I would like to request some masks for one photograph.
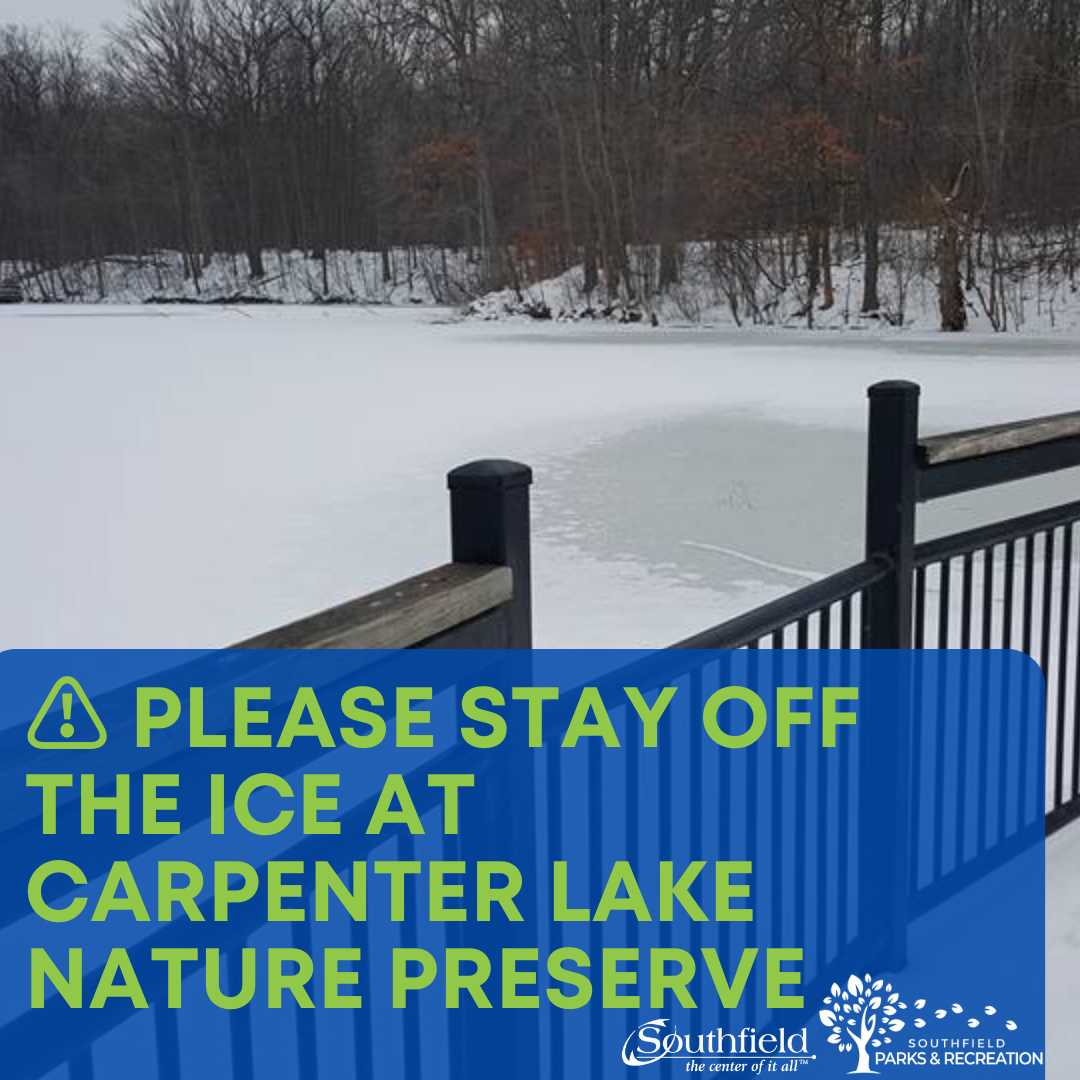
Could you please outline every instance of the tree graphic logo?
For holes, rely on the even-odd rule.
[[[852,973],[844,990],[835,982],[831,988],[831,995],[823,999],[827,1007],[819,1012],[821,1022],[833,1030],[827,1041],[843,1052],[858,1049],[858,1064],[851,1074],[867,1074],[875,1072],[870,1067],[869,1046],[879,1047],[892,1041],[890,1033],[896,1033],[904,1028],[905,1022],[897,1016],[898,1011],[907,1008],[892,987],[880,979],[872,982],[869,973],[862,979]]]
[[[819,1020],[832,1030],[827,1041],[837,1046],[841,1052],[858,1050],[858,1065],[848,1074],[877,1074],[870,1066],[869,1047],[877,1048],[892,1042],[891,1036],[905,1028],[905,1022],[897,1013],[908,1008],[890,984],[879,978],[873,982],[869,973],[862,979],[852,973],[844,990],[834,982],[829,995],[822,1000],[827,1007],[819,1011]],[[941,1020],[965,1014],[962,1004],[954,1003],[950,1007],[933,1010],[934,1019]],[[975,1029],[983,1022],[971,1015],[966,1021],[967,1027]],[[988,1017],[996,1016],[998,1009],[987,1004],[982,1011]],[[919,1017],[913,1021],[916,1029],[927,1026],[927,1019]],[[926,1007],[925,998],[914,1002],[914,1009],[920,1011]],[[1019,1025],[1008,1019],[1005,1024],[1007,1031],[1015,1031]]]

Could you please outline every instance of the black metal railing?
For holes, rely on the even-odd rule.
[[[682,649],[787,649],[855,648],[861,636],[862,618],[868,590],[891,574],[891,564],[886,557],[875,556],[861,563],[832,575],[716,627],[679,642],[672,647]]]
[[[1080,814],[1080,732],[1077,655],[1080,638],[1077,604],[1080,570],[1076,566],[1080,536],[1080,501],[1011,519],[919,545],[916,549],[914,646],[918,648],[995,648],[1020,650],[1038,661],[1046,680],[1047,832],[1052,832]]]
[[[1080,465],[1080,412],[919,440],[917,385],[891,381],[870,388],[865,561],[679,643],[678,648],[773,649],[1017,649],[1038,662],[1045,679],[1045,784],[1038,789],[1028,781],[1030,748],[1017,741],[1005,717],[992,725],[987,704],[995,693],[1001,702],[1037,691],[1029,672],[1018,679],[1020,685],[990,685],[989,669],[971,685],[949,687],[945,673],[912,716],[910,732],[899,733],[897,751],[910,759],[912,817],[905,879],[894,895],[896,933],[889,952],[896,959],[904,956],[907,923],[1012,857],[1034,815],[1043,815],[1047,835],[1080,816],[1080,568],[1074,568],[1080,536],[1080,500],[918,544],[915,539],[918,503]],[[950,746],[947,701],[973,701],[986,712],[971,745]],[[916,820],[924,793],[938,810],[930,824]]]
[[[681,648],[819,648],[1018,649],[1038,661],[1046,680],[1046,830],[1048,834],[1080,816],[1080,571],[1075,565],[1080,534],[1080,501],[916,544],[917,504],[1080,465],[1080,412],[919,439],[919,386],[906,382],[886,382],[870,387],[865,561],[679,643]]]

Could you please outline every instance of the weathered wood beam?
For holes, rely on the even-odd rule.
[[[920,443],[923,464],[931,465],[980,457],[987,455],[1036,445],[1060,439],[1080,436],[1080,412],[1071,412],[1006,424],[1002,424],[961,431],[922,439]]]
[[[509,567],[451,563],[389,587],[259,635],[232,646],[244,649],[390,649],[411,647],[510,601],[513,595],[513,576]]]

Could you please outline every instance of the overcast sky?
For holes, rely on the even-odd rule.
[[[47,24],[55,22],[64,22],[82,31],[95,32],[106,22],[117,22],[121,20],[128,6],[127,0],[0,0],[0,23],[33,24]]]

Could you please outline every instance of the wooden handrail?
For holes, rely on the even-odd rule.
[[[505,566],[450,563],[389,587],[259,635],[232,646],[244,649],[392,649],[412,647],[511,601],[514,590],[512,570]]]
[[[1080,410],[1004,424],[993,425],[925,438],[920,441],[921,454],[924,465],[932,465],[970,459],[1058,440],[1080,436]]]

